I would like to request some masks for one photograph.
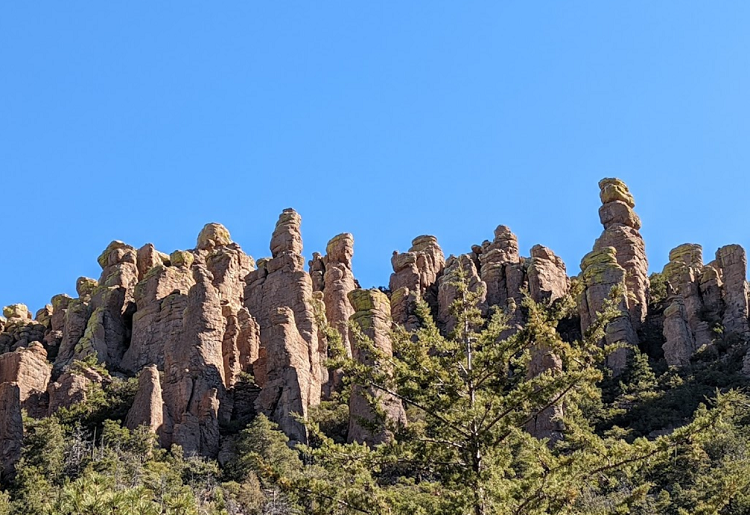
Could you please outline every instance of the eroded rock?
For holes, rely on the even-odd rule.
[[[406,415],[400,400],[372,387],[367,388],[355,385],[352,391],[349,404],[350,419],[347,438],[349,442],[365,443],[372,446],[389,441],[393,435],[390,429],[392,424],[403,425],[407,424]],[[373,345],[387,357],[392,355],[392,343],[390,337],[391,322],[389,301],[386,295],[376,289],[366,290],[352,290],[348,295],[355,312],[350,319],[362,334],[371,340]],[[353,354],[355,359],[366,365],[382,368],[386,365],[377,361],[375,357],[365,349],[356,344],[356,333],[350,336],[353,343]],[[379,418],[368,399],[369,396],[377,406],[377,411],[383,413],[384,421]]]

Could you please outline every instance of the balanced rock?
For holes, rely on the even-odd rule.
[[[270,246],[273,258],[258,261],[258,269],[250,272],[246,278],[245,304],[249,312],[259,325],[261,346],[257,363],[253,370],[256,380],[260,377],[268,379],[259,398],[259,411],[272,413],[271,418],[280,424],[289,437],[301,441],[306,441],[306,434],[297,424],[291,422],[290,412],[305,414],[308,407],[319,403],[321,396],[320,360],[321,350],[314,310],[312,280],[304,268],[300,227],[301,218],[295,211],[288,209],[282,212],[276,225]],[[278,381],[292,373],[287,370],[293,367],[301,379],[289,386],[301,391],[284,395],[277,391],[264,391],[278,388]],[[276,356],[276,352],[292,352],[293,356]],[[297,399],[304,404],[303,409],[298,406]],[[280,341],[290,337],[290,342]]]
[[[594,245],[594,250],[601,250],[611,246],[615,249],[617,262],[625,272],[625,284],[627,288],[626,304],[633,329],[637,331],[646,317],[648,294],[649,290],[648,267],[644,241],[639,232],[642,223],[633,210],[635,202],[625,183],[616,178],[604,178],[599,183],[602,205],[599,211],[600,219],[605,230]]]

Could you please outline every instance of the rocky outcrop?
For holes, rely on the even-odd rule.
[[[322,291],[325,287],[325,264],[323,256],[318,252],[314,252],[312,259],[308,262],[309,272],[312,282],[313,291],[317,292]]]
[[[134,297],[137,308],[132,320],[132,335],[130,345],[121,362],[121,369],[134,373],[149,364],[154,364],[163,369],[165,345],[171,339],[175,339],[182,328],[184,311],[186,307],[187,293],[195,283],[190,269],[184,266],[168,266],[157,264],[151,268],[136,286],[134,292]]]
[[[47,359],[47,354],[40,342],[34,342],[27,348],[21,348],[15,351],[0,355],[0,383],[9,382],[16,383],[19,389],[20,401],[23,405],[32,395],[41,395],[47,390],[52,368]]]
[[[327,323],[341,335],[342,343],[348,356],[352,355],[351,346],[349,340],[348,321],[354,311],[348,298],[348,294],[358,287],[352,271],[351,263],[354,251],[354,240],[352,234],[345,233],[336,236],[329,241],[326,248],[326,256],[321,260],[324,270],[322,296]],[[321,347],[320,359],[321,367],[322,398],[329,398],[333,392],[341,386],[341,372],[327,370],[324,363],[327,358],[327,344],[323,343]]]
[[[704,318],[704,305],[701,292],[701,286],[703,271],[702,249],[700,245],[692,244],[683,244],[670,251],[669,257],[670,261],[664,268],[663,274],[668,283],[670,292],[667,308],[664,313],[663,333],[665,340],[663,347],[665,359],[670,366],[684,366],[689,364],[689,359],[698,348],[711,343],[711,331],[708,323]]]
[[[15,474],[15,466],[21,456],[23,437],[23,422],[21,408],[20,389],[17,384],[9,382],[2,382],[0,387],[0,479],[5,485]]]
[[[224,364],[224,383],[227,388],[231,388],[237,384],[243,373],[251,373],[255,364],[258,362],[261,343],[259,326],[255,319],[251,316],[247,308],[241,307],[236,310],[230,305],[222,305],[222,311],[225,321],[225,328],[222,349]]]
[[[126,427],[133,430],[141,426],[147,426],[150,431],[156,434],[160,433],[163,425],[165,408],[163,400],[159,374],[156,365],[151,365],[143,368],[138,377],[138,389],[132,406],[127,415],[125,422]]]
[[[213,285],[211,273],[201,266],[195,266],[192,271],[195,282],[189,291],[181,330],[168,341],[165,347],[165,373],[163,389],[163,397],[167,413],[161,435],[164,445],[179,444],[187,455],[199,455],[215,458],[219,450],[219,421],[221,403],[226,399],[223,372],[224,361],[222,351],[225,323],[222,313],[221,300],[218,289]]]
[[[517,238],[507,226],[500,225],[495,229],[493,242],[486,241],[480,246],[473,246],[473,254],[480,265],[479,271],[481,279],[487,286],[487,306],[497,306],[508,315],[509,334],[516,331],[521,327],[523,320],[521,309],[524,292],[528,289],[527,260],[519,256],[519,248]]]
[[[685,366],[689,365],[691,357],[697,348],[696,341],[688,323],[689,313],[682,297],[676,296],[666,309],[664,313],[664,320],[663,333],[666,340],[662,347],[667,364],[671,366]]]
[[[722,321],[725,333],[733,333],[739,335],[747,335],[749,330],[748,321],[747,259],[745,250],[740,245],[729,245],[716,250],[716,263],[721,273],[723,283],[722,296],[724,310]]]
[[[149,243],[137,250],[137,259],[138,281],[142,280],[154,266],[163,265],[169,266],[170,262],[169,256],[167,254],[157,251],[154,245]]]
[[[26,347],[31,343],[36,341],[39,342],[43,341],[48,327],[40,320],[34,320],[28,308],[23,304],[14,304],[3,308],[3,316],[5,319],[2,324],[2,330],[0,330],[0,352],[7,352]]]
[[[608,247],[615,248],[618,265],[625,271],[625,285],[627,289],[626,306],[633,329],[637,331],[645,319],[647,310],[649,289],[648,270],[648,262],[645,251],[645,243],[639,232],[641,221],[634,211],[635,201],[624,182],[614,178],[605,178],[599,182],[601,204],[599,215],[604,231],[594,245],[594,250],[602,250]]]
[[[540,245],[535,245],[531,250],[531,258],[528,270],[528,279],[530,295],[535,302],[546,304],[551,303],[565,296],[569,290],[569,281],[564,262],[549,249]],[[541,439],[546,438],[553,441],[560,439],[564,428],[561,419],[563,412],[563,407],[559,403],[534,413],[533,417],[526,425],[526,430],[534,436]],[[562,360],[544,344],[536,344],[531,349],[531,358],[527,372],[527,378],[536,377],[544,373],[554,373],[562,370]]]
[[[319,402],[320,394],[320,385],[314,377],[308,356],[309,344],[299,332],[293,309],[281,305],[270,319],[270,325],[264,331],[264,341],[266,376],[263,387],[256,401],[257,411],[264,413],[272,420],[278,424],[280,428],[292,441],[307,442],[307,432],[305,426],[295,419],[295,414],[306,417],[310,406]]]
[[[321,395],[320,358],[325,349],[321,349],[314,311],[312,281],[309,274],[304,270],[304,260],[302,256],[301,218],[294,210],[286,209],[280,216],[271,240],[272,259],[258,261],[258,270],[250,272],[246,279],[245,304],[249,312],[259,324],[261,345],[258,362],[253,371],[256,378],[268,378],[257,383],[264,388],[258,400],[260,411],[272,414],[271,418],[281,425],[291,438],[307,441],[303,430],[290,421],[289,413],[296,412],[304,415],[308,407],[319,403]],[[291,383],[290,388],[298,388],[300,392],[286,392],[278,389],[279,380],[294,375],[306,380]],[[288,354],[280,357],[277,353]]]
[[[434,236],[424,235],[415,238],[409,251],[405,253],[394,251],[391,262],[394,271],[390,278],[389,287],[392,293],[391,302],[391,314],[395,323],[403,325],[408,329],[415,329],[419,323],[414,315],[414,309],[417,301],[421,299],[425,300],[436,315],[438,307],[438,290],[437,281],[442,273],[445,266],[445,260],[443,252]]]
[[[480,278],[473,261],[469,255],[465,254],[457,257],[451,256],[446,263],[445,271],[439,279],[438,302],[439,307],[437,321],[439,326],[446,334],[450,334],[455,328],[457,320],[454,311],[454,302],[462,299],[462,290],[459,282],[463,281],[468,291],[477,294],[476,306],[486,314],[486,298],[487,286]]]
[[[565,296],[569,291],[570,283],[564,262],[549,249],[541,245],[535,245],[531,250],[531,258],[528,270],[528,276],[529,292],[532,299],[539,303],[549,303]]]
[[[365,443],[372,446],[388,441],[393,437],[389,428],[394,424],[399,425],[406,425],[406,415],[400,400],[373,387],[354,386],[350,397],[348,438],[349,442]],[[386,295],[376,289],[368,290],[359,289],[349,293],[349,299],[356,312],[351,317],[352,322],[362,334],[371,340],[373,346],[381,353],[388,357],[392,355],[392,345],[390,337],[391,322],[389,301]],[[381,369],[386,365],[380,362],[365,348],[357,344],[355,333],[351,337],[354,358],[365,365]],[[375,413],[380,412],[386,419],[382,420]],[[377,410],[372,406],[368,398],[377,405]]]
[[[65,408],[69,408],[78,404],[85,403],[88,397],[90,389],[96,385],[104,385],[110,382],[111,379],[90,367],[80,364],[76,364],[76,366],[66,371],[55,381],[49,384],[48,389],[48,415],[52,415],[60,409]]]
[[[580,279],[583,283],[583,290],[577,299],[582,331],[584,332],[595,323],[614,287],[619,287],[622,293],[614,300],[622,315],[617,317],[608,324],[606,331],[606,344],[622,343],[629,346],[637,346],[638,342],[636,333],[632,325],[627,306],[625,281],[626,273],[623,267],[619,265],[616,257],[617,251],[612,246],[590,252],[581,260],[581,274]],[[607,364],[613,371],[615,375],[619,374],[626,365],[628,354],[628,347],[616,350],[607,357]]]

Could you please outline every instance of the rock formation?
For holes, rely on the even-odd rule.
[[[313,305],[312,281],[309,274],[305,272],[300,228],[301,218],[294,210],[288,209],[282,212],[276,225],[270,244],[272,259],[258,261],[258,270],[250,272],[246,279],[245,303],[250,313],[258,322],[260,329],[260,343],[258,366],[253,368],[256,380],[260,377],[265,378],[257,383],[263,388],[257,402],[258,411],[268,413],[291,437],[300,441],[306,441],[306,433],[288,414],[295,412],[305,416],[308,407],[319,403],[321,398],[320,357],[326,349],[321,349]],[[305,379],[292,382],[280,390],[279,383],[294,376]],[[299,390],[293,392],[289,388]]]
[[[536,302],[541,303],[552,302],[566,295],[569,291],[570,283],[564,262],[549,249],[541,245],[535,245],[531,250],[531,258],[528,270],[528,280],[530,297]]]
[[[425,300],[443,333],[450,333],[457,323],[451,307],[461,293],[455,282],[463,276],[469,291],[479,293],[479,307],[484,316],[497,306],[509,316],[508,336],[525,324],[522,302],[526,293],[538,303],[552,303],[568,294],[572,285],[563,262],[548,248],[536,244],[527,259],[519,254],[518,239],[507,226],[497,226],[493,239],[471,247],[471,252],[446,260],[434,236],[415,237],[408,252],[393,254],[389,290],[361,290],[352,273],[353,235],[346,233],[329,240],[324,257],[316,252],[305,271],[299,214],[289,208],[281,213],[270,242],[271,257],[254,263],[220,223],[205,224],[193,249],[162,253],[149,243],[138,249],[117,240],[109,244],[98,260],[102,273],[98,279],[80,277],[76,282],[76,298],[58,294],[34,316],[22,303],[5,307],[0,322],[0,405],[5,420],[0,426],[0,455],[5,475],[11,473],[21,429],[18,417],[22,406],[31,417],[41,417],[86,401],[92,389],[107,388],[122,378],[138,377],[138,390],[125,422],[128,427],[148,426],[165,446],[179,443],[187,454],[214,457],[231,446],[231,439],[223,442],[220,427],[231,420],[233,427],[249,422],[257,413],[266,413],[293,441],[307,442],[306,428],[294,416],[307,417],[310,409],[344,385],[341,371],[327,371],[328,341],[317,320],[324,320],[340,333],[347,353],[364,363],[377,366],[372,355],[352,343],[361,330],[384,354],[392,353],[389,331],[393,321],[411,331],[419,326],[415,311],[418,301]],[[696,350],[710,345],[713,352],[722,352],[722,345],[712,345],[720,337],[736,351],[744,350],[750,337],[746,253],[738,244],[719,248],[715,261],[704,265],[700,245],[686,244],[673,249],[663,272],[669,293],[647,312],[649,292],[645,249],[632,196],[622,180],[601,180],[599,218],[605,230],[582,261],[577,303],[581,331],[593,326],[614,286],[619,293],[614,300],[619,315],[609,323],[603,343],[624,343],[606,362],[616,375],[624,369],[629,349],[641,344],[658,360],[660,344],[668,365],[688,366]],[[390,438],[387,424],[372,432],[375,415],[367,399],[375,399],[391,424],[406,424],[405,410],[395,398],[373,390],[355,388],[350,399],[349,440],[375,445]],[[525,427],[538,438],[560,438],[562,406],[543,409]],[[563,364],[549,347],[532,347],[528,377],[559,371]],[[578,316],[564,320],[578,334]],[[750,376],[750,352],[742,363]]]
[[[358,287],[352,271],[351,262],[354,252],[353,248],[354,242],[353,236],[347,232],[336,236],[329,241],[326,248],[326,256],[310,262],[311,270],[311,277],[315,277],[313,268],[323,270],[323,283],[320,289],[326,319],[330,326],[341,335],[342,343],[348,356],[352,355],[351,346],[349,341],[348,322],[354,311],[348,298],[348,294]],[[320,363],[321,365],[320,374],[322,386],[322,395],[324,399],[330,398],[331,394],[341,386],[341,371],[328,371],[324,364],[327,357],[327,343],[321,343]]]
[[[432,309],[433,314],[437,314],[438,304],[437,280],[442,273],[445,266],[445,260],[442,250],[434,236],[425,235],[415,238],[409,251],[405,253],[394,251],[391,261],[394,272],[391,276],[389,287],[392,293],[391,300],[391,314],[394,322],[403,325],[408,329],[413,329],[419,324],[414,315],[414,308],[418,299],[424,299]]]
[[[6,483],[14,476],[15,466],[21,456],[23,437],[23,422],[21,409],[20,390],[17,384],[10,382],[2,382],[0,386],[0,481]]]
[[[538,303],[551,303],[565,296],[569,290],[569,281],[564,262],[549,249],[540,245],[535,245],[531,250],[531,258],[528,270],[528,279],[531,298]],[[554,440],[561,438],[563,428],[560,419],[563,413],[563,407],[559,403],[539,411],[526,425],[526,429],[529,433],[538,438],[547,438]],[[553,372],[562,370],[562,361],[553,351],[543,344],[538,344],[531,348],[531,360],[526,374],[529,378],[538,376],[549,371]]]
[[[473,261],[469,255],[465,254],[457,257],[451,256],[446,263],[445,271],[439,279],[438,296],[438,311],[437,322],[446,334],[450,334],[455,328],[457,320],[454,311],[454,302],[461,299],[461,290],[458,283],[463,280],[468,290],[478,295],[477,306],[486,313],[486,298],[487,286],[480,278]]]
[[[387,441],[393,436],[388,427],[392,424],[406,425],[406,415],[400,400],[379,390],[355,386],[352,391],[349,404],[350,417],[349,421],[348,442],[366,443],[371,446]],[[354,325],[360,330],[362,334],[371,340],[374,347],[386,356],[392,356],[392,345],[389,334],[391,327],[390,308],[387,296],[376,289],[368,290],[358,289],[350,292],[348,296],[355,311],[351,319]],[[369,366],[383,367],[383,363],[378,363],[373,355],[356,343],[356,334],[350,336],[355,359]],[[368,398],[378,405],[378,411],[383,413],[385,420],[379,420]]]
[[[161,432],[164,421],[164,416],[165,408],[163,400],[159,374],[156,365],[150,365],[143,368],[140,373],[138,379],[138,390],[132,406],[127,415],[125,422],[126,427],[132,430],[143,425],[147,426],[151,432],[158,434]]]
[[[626,345],[635,346],[639,343],[627,309],[627,305],[625,281],[626,273],[623,267],[619,265],[616,257],[617,251],[613,246],[589,252],[581,262],[581,274],[580,279],[583,283],[583,290],[577,300],[582,329],[584,332],[595,323],[614,287],[619,287],[622,291],[617,298],[613,299],[622,314],[610,322],[606,329],[606,342],[610,344],[621,343]],[[607,365],[618,375],[626,365],[628,353],[627,348],[620,348],[607,357]]]
[[[725,309],[723,314],[722,321],[724,332],[745,336],[748,332],[748,297],[747,274],[747,259],[745,250],[740,245],[729,245],[716,250],[716,262],[721,273],[723,283],[722,294],[723,305]]]
[[[213,276],[204,268],[196,265],[193,269],[194,284],[188,293],[182,328],[177,337],[169,340],[165,348],[165,373],[163,389],[163,396],[167,411],[161,436],[164,445],[179,444],[186,454],[216,457],[219,450],[219,409],[226,396],[224,383],[222,346],[225,325],[219,292],[212,282]]]
[[[51,374],[51,365],[47,360],[47,352],[38,341],[33,343],[27,348],[20,348],[15,351],[0,355],[0,383],[9,382],[16,383],[19,389],[20,400],[22,404],[33,395],[43,394],[47,389]]]
[[[692,244],[683,244],[670,251],[669,257],[670,261],[665,267],[663,273],[669,285],[671,294],[668,300],[668,306],[665,311],[663,332],[665,340],[663,347],[665,358],[669,365],[680,366],[687,365],[692,354],[700,347],[711,343],[711,332],[708,322],[704,320],[704,305],[701,293],[701,286],[703,270],[702,249],[700,245]]]
[[[615,248],[617,262],[625,272],[625,284],[627,289],[626,304],[632,327],[637,331],[645,319],[647,307],[649,285],[648,274],[648,262],[646,257],[644,240],[639,232],[641,221],[634,211],[635,201],[625,184],[620,179],[606,178],[599,182],[602,205],[599,210],[599,215],[604,231],[594,245],[594,250],[602,250],[608,247]]]

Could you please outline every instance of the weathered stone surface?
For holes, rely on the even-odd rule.
[[[349,340],[348,321],[355,312],[347,295],[357,287],[351,266],[354,249],[354,240],[352,234],[345,233],[337,236],[329,241],[326,248],[323,299],[326,317],[329,324],[341,334],[342,342],[348,355],[352,355],[351,345]],[[323,383],[323,395],[327,398],[340,384],[340,374],[323,370],[321,374],[328,375],[328,380]],[[327,349],[323,348],[321,354],[321,360],[322,368],[325,368],[324,361],[327,357]]]
[[[47,354],[40,342],[33,342],[28,347],[0,355],[0,383],[12,382],[17,384],[20,392],[20,402],[24,403],[32,395],[44,393],[47,389],[51,374],[52,367],[47,360]]]
[[[17,384],[8,382],[0,383],[0,463],[2,467],[0,475],[0,480],[6,484],[15,475],[15,466],[21,456],[23,437],[23,422],[21,409],[20,390]]]
[[[76,291],[80,298],[90,300],[97,287],[99,286],[99,282],[95,279],[86,277],[79,277],[76,281]]]
[[[89,389],[92,385],[97,384],[101,385],[107,383],[110,379],[101,375],[99,372],[91,368],[83,366],[77,367],[65,371],[56,381],[49,384],[48,389],[49,398],[48,415],[52,415],[61,408],[69,408],[74,405],[86,402]]]
[[[231,305],[222,305],[222,311],[226,322],[222,348],[224,364],[224,372],[225,386],[230,389],[237,383],[243,372],[252,373],[254,365],[258,361],[261,342],[260,335],[260,327],[244,306],[235,311]]]
[[[701,294],[701,278],[703,274],[702,249],[699,244],[683,244],[670,251],[670,260],[662,272],[669,285],[670,293],[669,304],[664,314],[663,334],[665,339],[663,350],[667,363],[674,366],[687,366],[693,353],[700,347],[711,343],[711,331],[704,317],[705,308]]]
[[[7,319],[13,319],[15,318],[27,320],[32,320],[32,316],[30,311],[26,305],[22,304],[12,304],[14,305],[5,306],[3,309],[3,316]]]
[[[132,320],[132,335],[130,345],[123,357],[121,364],[123,370],[134,372],[149,364],[155,364],[162,369],[164,364],[164,349],[167,342],[182,330],[183,314],[186,307],[188,291],[195,283],[190,269],[186,267],[155,265],[149,271],[135,287],[134,295],[137,308]]]
[[[170,254],[169,259],[171,265],[178,267],[187,268],[191,267],[195,259],[195,255],[188,251],[176,250]]]
[[[323,291],[325,284],[325,264],[323,258],[320,253],[314,251],[312,259],[308,261],[309,271],[311,278],[313,287],[313,291]]]
[[[264,347],[265,351],[267,376],[256,402],[256,408],[278,424],[281,430],[292,440],[300,442],[307,442],[307,431],[303,424],[294,419],[293,413],[306,417],[310,406],[320,400],[320,385],[313,375],[308,356],[309,345],[299,332],[294,316],[294,311],[287,306],[279,306],[269,320],[270,324],[265,331]]]
[[[452,256],[448,259],[443,275],[438,279],[439,286],[438,301],[439,306],[437,320],[439,325],[447,335],[455,329],[456,317],[453,312],[453,303],[460,298],[461,293],[456,283],[462,279],[466,282],[469,291],[480,294],[476,305],[486,313],[486,298],[487,286],[480,278],[473,261],[467,253],[456,257]]]
[[[719,270],[719,266],[716,261],[712,261],[703,268],[700,280],[700,291],[704,309],[704,316],[708,321],[718,323],[721,321],[724,305],[722,297],[722,291],[723,285]]]
[[[668,365],[681,367],[689,365],[690,358],[696,349],[696,343],[687,321],[688,316],[684,302],[682,297],[676,296],[664,312],[664,326],[663,330],[666,341],[663,345],[664,355]]]
[[[535,245],[531,250],[531,258],[528,270],[528,278],[530,297],[537,302],[552,302],[566,295],[570,286],[564,262],[549,249],[540,245]]]
[[[156,250],[155,246],[149,243],[137,250],[137,261],[138,279],[142,280],[153,267],[160,265],[169,265],[170,263],[169,256]]]
[[[259,384],[264,383],[264,389],[259,398],[259,410],[269,414],[291,438],[306,440],[306,435],[296,422],[292,423],[288,413],[299,412],[305,416],[308,407],[319,403],[321,394],[320,363],[320,344],[314,310],[312,283],[310,276],[304,269],[304,261],[301,255],[302,241],[300,230],[301,217],[292,210],[285,210],[280,216],[271,240],[272,259],[258,261],[258,268],[246,277],[245,303],[250,313],[259,324],[261,343],[258,361],[252,368]],[[299,393],[278,390],[278,382],[291,374],[306,379],[295,382],[291,388],[301,388]],[[295,354],[287,357],[274,356],[278,352]],[[291,338],[289,342],[279,341],[285,338]],[[283,307],[291,310],[291,317]],[[302,409],[297,401],[304,403]],[[265,363],[265,370],[260,369]],[[294,329],[288,326],[294,324]]]
[[[272,254],[274,258],[286,253],[296,254],[297,255],[301,254],[303,249],[302,240],[300,229],[301,223],[301,217],[297,212],[292,209],[285,209],[280,216],[272,236],[270,247]]]
[[[372,446],[389,441],[393,436],[388,427],[392,424],[403,425],[407,423],[405,412],[400,400],[379,390],[355,386],[352,391],[349,404],[350,419],[347,438],[349,442],[365,443]],[[359,289],[351,291],[348,295],[351,304],[355,311],[351,318],[352,322],[363,334],[371,340],[374,346],[387,357],[392,355],[392,343],[390,337],[391,322],[389,301],[386,295],[376,289],[366,290]],[[353,355],[356,360],[369,366],[384,367],[385,363],[380,363],[367,350],[356,345],[355,334],[350,335],[353,345]],[[379,420],[367,397],[373,398],[379,410],[385,416],[385,420]]]
[[[582,332],[584,332],[598,319],[599,313],[603,310],[605,302],[609,297],[613,287],[620,286],[625,291],[625,279],[626,273],[623,267],[619,265],[616,257],[617,251],[611,246],[589,252],[581,262],[581,274],[580,278],[583,282],[584,289],[577,300]],[[607,328],[606,337],[606,343],[623,343],[634,346],[638,344],[638,340],[627,310],[627,302],[624,293],[617,300],[617,306],[624,315],[611,321]],[[624,348],[614,352],[607,357],[607,364],[617,376],[624,368],[627,361],[628,349]]]
[[[724,309],[722,320],[725,333],[734,333],[740,335],[745,335],[749,332],[748,321],[748,300],[747,271],[747,257],[744,249],[738,245],[729,245],[716,250],[716,261],[721,272],[723,282],[722,297]]]
[[[122,287],[128,290],[132,289],[138,281],[137,252],[135,248],[120,241],[112,241],[98,258],[98,262],[102,268],[102,273],[99,280],[99,284],[108,287]]]
[[[39,321],[32,320],[22,308],[20,308],[16,312],[9,312],[14,316],[4,319],[0,333],[0,353],[9,352],[21,348],[27,347],[31,342],[43,340],[47,331],[47,327]],[[10,311],[6,307],[6,312]]]
[[[161,435],[163,445],[179,444],[187,455],[198,455],[216,458],[219,448],[219,428],[220,408],[225,396],[222,349],[225,325],[220,298],[217,288],[212,284],[212,275],[202,266],[194,266],[193,272],[194,285],[190,288],[181,331],[169,339],[165,347],[165,374],[163,388],[163,398],[167,411]]]
[[[85,333],[90,315],[93,310],[88,300],[80,297],[69,301],[65,310],[65,320],[58,352],[54,365],[54,369],[57,375],[70,363],[73,358],[76,346]]]
[[[232,242],[229,231],[222,225],[217,223],[207,223],[198,235],[197,242],[197,248],[201,250],[208,250],[216,247],[225,246],[231,244]]]
[[[405,253],[394,252],[391,261],[394,272],[391,276],[389,287],[391,291],[395,292],[402,288],[409,290],[399,296],[396,302],[391,303],[393,322],[404,325],[408,329],[416,327],[418,322],[414,316],[413,303],[409,303],[409,299],[423,299],[429,304],[434,314],[437,313],[437,281],[442,273],[445,266],[445,260],[443,252],[434,236],[425,235],[415,238],[409,251]],[[408,302],[402,305],[401,301]]]
[[[79,297],[76,302],[72,302],[68,305],[66,326],[55,363],[55,369],[58,373],[74,360],[80,360],[94,354],[100,362],[117,369],[130,340],[130,318],[135,310],[133,295],[135,285],[138,281],[137,251],[131,246],[119,241],[112,241],[98,259],[103,271],[98,282],[88,278],[79,278],[76,285]]]
[[[517,238],[507,226],[499,225],[495,230],[493,242],[486,241],[480,246],[475,246],[474,251],[480,264],[479,272],[481,279],[487,285],[487,306],[497,306],[507,314],[509,327],[506,336],[511,334],[519,329],[523,322],[523,316],[521,310],[524,292],[528,289],[528,278],[527,269],[530,263],[520,256]]]
[[[594,245],[594,250],[601,250],[607,247],[613,247],[616,251],[617,262],[625,270],[625,284],[627,288],[626,304],[633,329],[638,330],[646,316],[649,284],[648,277],[648,263],[645,251],[645,243],[639,232],[641,225],[639,218],[632,210],[635,202],[626,185],[618,179],[604,178],[599,183],[602,206],[599,212],[601,221],[605,230]]]
[[[132,406],[127,415],[125,423],[126,427],[132,430],[142,425],[147,426],[152,433],[159,434],[163,426],[165,406],[163,401],[159,373],[155,364],[142,368],[138,378],[138,390]]]

